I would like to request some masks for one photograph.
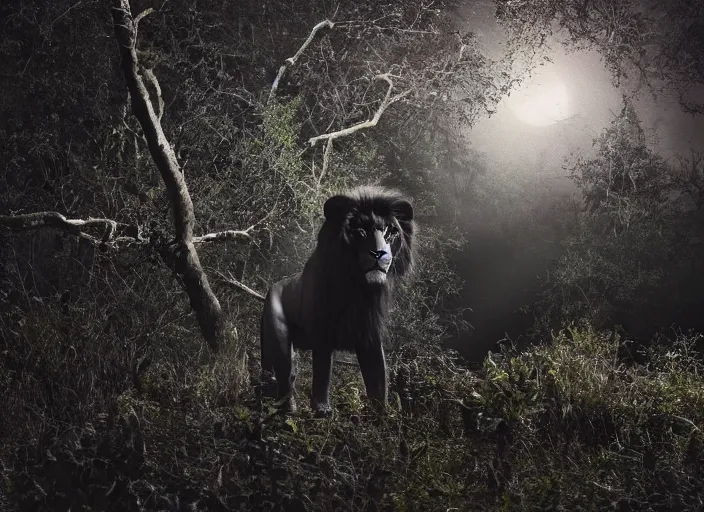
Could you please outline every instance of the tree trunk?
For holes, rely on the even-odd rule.
[[[150,153],[161,175],[167,189],[173,211],[175,224],[175,270],[183,279],[184,285],[204,337],[210,348],[216,353],[224,339],[225,331],[221,307],[209,284],[207,277],[201,266],[193,241],[195,218],[193,204],[183,175],[174,153],[164,133],[158,117],[154,111],[148,92],[140,74],[136,48],[136,25],[130,10],[129,0],[113,0],[113,22],[121,58],[121,65],[130,95],[134,114],[143,129]]]

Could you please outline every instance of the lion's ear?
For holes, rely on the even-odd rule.
[[[352,198],[344,195],[336,195],[327,200],[324,205],[324,215],[327,220],[333,222],[341,222],[346,216],[352,210],[356,203]]]
[[[401,222],[409,222],[413,220],[414,213],[412,205],[407,201],[403,199],[399,199],[392,204],[392,211],[394,216]]]

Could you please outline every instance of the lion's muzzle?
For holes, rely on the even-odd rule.
[[[364,253],[360,254],[361,263],[365,273],[365,280],[370,284],[374,283],[381,284],[385,283],[388,272],[391,266],[392,260],[391,247],[382,239],[375,248],[369,249]]]

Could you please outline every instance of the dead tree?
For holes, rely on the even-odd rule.
[[[161,175],[167,190],[174,216],[175,236],[173,247],[173,270],[181,277],[192,308],[196,315],[202,334],[212,351],[217,352],[225,337],[225,332],[222,309],[218,300],[211,288],[207,277],[201,265],[194,243],[194,233],[195,217],[193,204],[183,175],[173,150],[163,131],[160,121],[160,115],[155,112],[142,76],[136,50],[137,28],[141,15],[136,18],[132,16],[128,0],[114,0],[112,9],[115,34],[119,47],[122,69],[130,95],[133,112],[142,128],[150,154]],[[152,74],[149,78],[154,81]]]

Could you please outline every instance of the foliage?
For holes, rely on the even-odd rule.
[[[684,200],[686,189],[680,173],[649,148],[633,108],[627,101],[621,112],[595,141],[596,155],[592,158],[578,158],[568,166],[570,175],[584,199],[583,205],[565,204],[563,216],[568,219],[562,254],[550,274],[542,305],[548,324],[556,319],[563,322],[584,317],[601,326],[614,322],[631,324],[637,334],[652,333],[652,329],[668,327],[667,322],[680,321],[691,324],[694,318],[683,312],[697,297],[692,281],[700,282],[691,271],[701,258],[696,218],[700,214],[696,206]]]
[[[56,498],[55,503],[119,509],[151,505],[149,472],[174,471],[170,450],[175,438],[192,450],[196,429],[212,422],[214,410],[243,424],[256,424],[242,404],[252,399],[247,371],[256,368],[259,304],[244,296],[230,293],[215,277],[221,271],[261,291],[279,277],[300,269],[314,241],[325,196],[341,188],[364,182],[405,184],[428,183],[422,164],[391,165],[386,157],[395,139],[422,116],[421,130],[432,131],[431,114],[455,113],[459,122],[474,119],[500,99],[492,77],[499,64],[484,58],[473,40],[460,50],[458,35],[443,29],[451,3],[420,7],[414,2],[387,4],[355,2],[336,11],[324,4],[305,2],[227,2],[194,8],[192,2],[169,1],[140,21],[137,46],[140,62],[157,77],[164,102],[162,126],[176,153],[195,204],[198,234],[254,226],[249,245],[199,245],[199,255],[225,311],[234,342],[217,361],[209,361],[198,341],[191,312],[176,281],[161,260],[157,245],[169,242],[171,229],[167,198],[132,114],[119,68],[109,9],[102,3],[17,1],[0,6],[0,60],[8,63],[0,103],[0,154],[5,165],[0,211],[4,214],[52,209],[71,217],[99,216],[138,226],[146,243],[104,252],[84,241],[49,231],[0,235],[0,290],[0,350],[2,354],[0,408],[17,412],[1,418],[3,487],[25,507]],[[449,330],[442,316],[445,298],[458,289],[447,263],[441,228],[429,212],[427,238],[419,250],[433,252],[434,265],[421,267],[416,281],[400,299],[399,308],[427,343],[438,344]],[[378,129],[336,141],[327,175],[321,176],[322,145],[311,147],[307,138],[370,118],[379,106],[387,87],[374,76],[390,71],[396,92],[408,90],[407,101],[387,110]],[[337,23],[334,36],[323,32],[287,71],[272,102],[266,101],[279,66],[296,53],[314,24],[328,17]],[[153,434],[150,452],[159,462],[150,468],[144,465],[143,440]],[[352,407],[361,409],[358,394],[347,392]],[[417,210],[433,206],[419,196]],[[151,5],[134,1],[134,13]],[[398,144],[413,147],[410,134]],[[461,95],[471,88],[472,101]]]
[[[102,251],[83,240],[48,231],[0,235],[0,409],[12,412],[0,416],[0,507],[46,508],[244,510],[422,510],[575,507],[586,500],[600,507],[616,503],[635,508],[645,501],[671,508],[702,503],[695,493],[702,471],[702,367],[689,336],[670,349],[652,348],[642,363],[626,366],[618,359],[628,346],[590,329],[561,334],[541,349],[490,356],[478,376],[441,347],[460,320],[447,304],[460,287],[447,253],[463,244],[461,232],[439,220],[458,207],[441,199],[452,181],[470,188],[484,169],[460,158],[464,130],[495,105],[515,79],[515,52],[497,63],[483,55],[473,35],[447,30],[454,3],[354,2],[338,5],[315,2],[247,1],[194,4],[184,0],[171,0],[139,22],[139,58],[158,78],[165,105],[162,120],[195,201],[198,234],[253,225],[251,244],[202,246],[198,254],[212,277],[223,271],[257,289],[299,269],[313,245],[324,197],[349,185],[367,182],[398,186],[414,198],[421,226],[417,275],[402,291],[395,306],[389,357],[392,404],[386,417],[369,413],[357,367],[337,361],[335,419],[314,419],[304,406],[300,417],[282,418],[258,396],[258,303],[215,282],[234,342],[213,362],[199,342],[188,302],[152,244]],[[1,213],[56,209],[70,217],[102,216],[139,226],[147,240],[168,241],[171,221],[165,196],[128,103],[118,68],[109,10],[102,2],[11,0],[0,5],[0,60],[5,64],[0,101]],[[664,284],[660,263],[673,254],[679,228],[662,184],[663,163],[646,149],[627,114],[604,137],[596,160],[578,162],[574,175],[591,197],[592,212],[578,215],[584,229],[567,251],[578,261],[587,253],[590,276],[606,276],[589,291],[589,305],[618,282],[628,301]],[[384,113],[378,127],[336,140],[326,175],[321,177],[323,145],[310,146],[308,138],[369,120],[381,104],[388,84],[374,77],[389,72],[395,92],[409,92]],[[574,295],[559,304],[563,316],[591,312],[574,294],[586,276],[567,258],[559,287]],[[272,101],[267,99],[280,66],[296,53],[314,25],[325,18],[334,21],[287,70]],[[672,172],[672,184],[699,204],[699,163]],[[648,279],[633,275],[637,243],[649,248],[661,237],[666,242],[643,263]],[[310,360],[302,359],[300,394],[310,386]],[[695,262],[693,242],[682,262]],[[153,3],[134,1],[135,13]]]
[[[476,390],[477,424],[490,419],[500,422],[508,446],[497,462],[509,490],[507,498],[514,507],[534,509],[557,508],[571,509],[588,504],[595,509],[615,504],[628,508],[686,508],[699,506],[702,498],[698,488],[702,484],[699,472],[703,461],[701,404],[704,399],[703,363],[701,356],[701,335],[679,335],[674,344],[658,345],[641,353],[643,363],[624,363],[623,356],[633,350],[633,344],[620,338],[616,332],[598,332],[587,326],[574,326],[555,336],[550,343],[521,353],[511,348],[487,358],[484,368],[485,378]]]
[[[387,416],[377,417],[360,397],[363,386],[357,367],[338,361],[333,394],[338,399],[333,419],[316,419],[305,406],[296,417],[280,417],[268,402],[260,403],[250,391],[237,406],[212,401],[199,390],[161,376],[171,386],[158,391],[150,385],[121,393],[107,411],[78,427],[71,423],[39,437],[36,450],[18,450],[7,462],[20,470],[5,474],[4,484],[10,498],[24,508],[77,505],[113,510],[186,506],[199,510],[369,510],[437,510],[479,508],[486,510],[603,507],[691,508],[701,505],[704,411],[704,365],[700,357],[701,335],[681,335],[673,346],[656,346],[643,353],[644,363],[624,363],[621,357],[633,347],[614,333],[595,331],[588,327],[571,327],[540,347],[521,352],[510,348],[488,357],[477,375],[432,344],[410,342],[390,355],[391,406]],[[310,386],[310,356],[301,359],[301,394]]]
[[[698,0],[676,0],[667,2],[626,0],[542,0],[530,2],[518,2],[511,0],[498,0],[497,5],[497,16],[511,33],[514,44],[537,48],[545,44],[554,31],[567,35],[564,44],[569,48],[577,49],[588,48],[599,52],[617,84],[625,77],[632,77],[636,83],[647,83],[654,92],[665,92],[676,96],[683,110],[693,114],[704,114],[704,105],[696,97],[697,91],[704,82],[704,13]]]

